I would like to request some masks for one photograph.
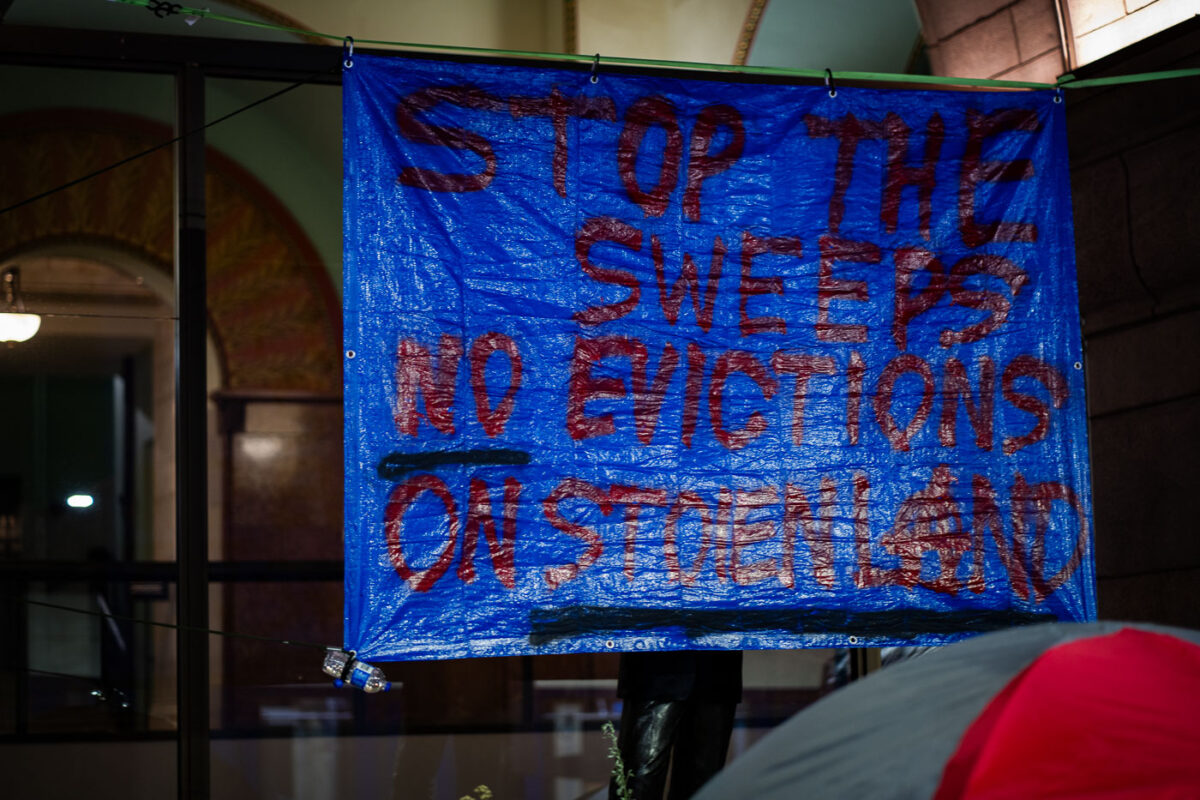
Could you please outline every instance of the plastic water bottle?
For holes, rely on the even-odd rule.
[[[381,669],[355,658],[353,653],[331,648],[326,653],[323,668],[324,672],[334,678],[334,685],[340,687],[348,684],[369,693],[388,691],[392,687]]]
[[[323,666],[323,672],[337,680],[341,680],[348,670],[350,663],[353,659],[353,655],[345,651],[334,648],[327,648]]]
[[[361,689],[368,693],[376,693],[389,690],[391,686],[381,669],[356,659],[351,662],[351,670],[347,682],[351,685]]]

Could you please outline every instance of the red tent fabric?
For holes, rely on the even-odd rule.
[[[1050,648],[999,692],[966,731],[956,752],[947,763],[934,800],[980,800],[1056,798],[1165,799],[1200,797],[1200,647],[1167,635],[1129,628],[1104,636],[1081,639]]]
[[[946,800],[1008,798],[1019,800],[1090,798],[1200,798],[1200,631],[1139,623],[1105,621],[1084,623],[1050,623],[983,634],[886,667],[821,699],[772,731],[703,787],[695,800],[793,800],[797,797]]]

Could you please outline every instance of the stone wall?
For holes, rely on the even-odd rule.
[[[1052,0],[916,0],[933,74],[961,77],[1050,82],[1066,71],[1055,4]]]

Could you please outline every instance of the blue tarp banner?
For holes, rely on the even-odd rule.
[[[941,643],[993,628],[1050,619],[1087,620],[1095,617],[1084,384],[1074,265],[1063,106],[1051,92],[890,91],[706,80],[502,65],[356,56],[345,76],[345,644],[367,659],[418,659],[562,652]]]

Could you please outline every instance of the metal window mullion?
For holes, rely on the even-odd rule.
[[[208,651],[207,502],[205,159],[204,155],[205,75],[197,63],[184,64],[176,76],[177,133],[189,134],[176,145],[176,459],[176,538],[178,574],[177,619],[180,628],[177,632],[178,774],[178,797],[182,800],[207,800],[210,796],[209,746],[209,655]]]

